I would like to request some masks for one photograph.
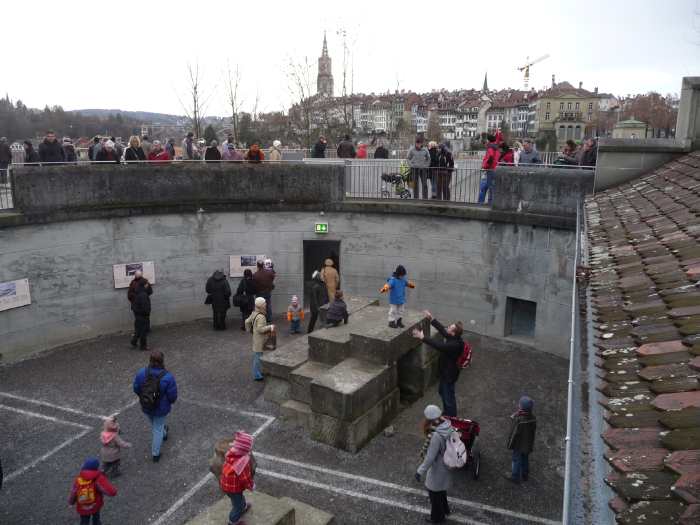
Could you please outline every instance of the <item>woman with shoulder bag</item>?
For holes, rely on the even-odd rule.
[[[145,153],[140,143],[140,139],[136,136],[131,136],[129,140],[129,147],[125,150],[124,155],[124,159],[126,162],[133,161],[131,162],[145,161],[146,157]]]
[[[250,316],[254,309],[254,304],[256,292],[255,284],[253,278],[253,272],[249,269],[245,269],[243,278],[240,282],[233,300],[233,305],[239,308],[241,313],[241,330],[245,331],[245,321]]]
[[[266,316],[267,304],[264,298],[260,297],[255,299],[255,309],[245,321],[245,328],[251,331],[253,336],[252,340],[253,360],[253,374],[255,382],[264,380],[261,363],[261,358],[264,351],[273,349],[269,345],[274,345],[275,333],[275,328],[273,324],[267,324]]]

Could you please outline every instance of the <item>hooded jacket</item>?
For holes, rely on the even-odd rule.
[[[512,420],[510,433],[507,445],[507,449],[517,451],[523,454],[528,454],[533,452],[536,429],[536,417],[530,412],[520,410],[511,416]]]
[[[500,156],[500,147],[496,142],[492,142],[487,145],[487,149],[482,161],[482,169],[489,171],[494,170],[497,166],[499,162]]]
[[[73,144],[64,144],[62,147],[63,149],[65,161],[73,163],[77,162],[77,157],[75,149]]]
[[[310,295],[310,311],[314,313],[319,311],[320,307],[328,302],[327,290],[321,278],[320,273],[317,273],[312,280]]]
[[[101,433],[100,438],[102,445],[100,453],[100,458],[103,463],[109,463],[120,460],[121,449],[131,447],[131,444],[123,440],[119,435],[119,424],[109,418],[104,424],[104,429]]]
[[[353,144],[351,140],[344,140],[339,143],[337,150],[337,154],[338,158],[356,158],[356,152]]]
[[[214,310],[228,310],[230,307],[230,302],[231,290],[230,285],[224,273],[218,270],[213,273],[213,274],[207,281],[205,289],[207,294],[211,297],[211,305]]]
[[[204,156],[205,161],[218,161],[222,160],[222,155],[217,146],[210,146],[206,148]]]
[[[170,372],[166,371],[160,381],[160,393],[159,404],[153,411],[149,412],[142,410],[145,414],[158,417],[167,415],[171,410],[171,405],[175,403],[177,399],[177,386],[175,378]],[[150,376],[158,376],[163,369],[162,368],[144,367],[136,374],[133,384],[133,390],[136,395],[140,395],[141,390],[145,381],[147,369]]]
[[[65,153],[61,144],[57,141],[50,142],[46,139],[39,144],[39,156],[41,162],[65,162]]]
[[[40,158],[37,152],[32,146],[25,148],[25,163],[35,163],[40,162]]]
[[[445,420],[436,428],[431,437],[429,447],[422,464],[418,467],[417,471],[422,477],[427,473],[425,480],[425,486],[430,491],[436,492],[445,491],[450,488],[452,475],[449,469],[445,464],[443,459],[446,448],[446,441],[451,429],[451,425],[449,421]]]
[[[347,306],[343,299],[336,299],[329,305],[326,317],[327,322],[332,323],[343,321],[347,325],[349,315],[347,310]]]
[[[457,360],[461,355],[464,349],[464,342],[461,336],[453,336],[448,334],[444,326],[434,318],[430,324],[436,328],[444,339],[425,337],[423,342],[439,351],[439,361],[438,365],[440,380],[441,382],[452,383],[456,382],[459,376],[460,370],[457,364]]]
[[[255,284],[253,278],[248,278],[244,277],[239,283],[236,293],[236,295],[245,296],[247,300],[247,302],[239,307],[242,312],[251,312],[254,308],[254,303],[256,292]]]
[[[92,515],[100,511],[104,503],[103,495],[112,496],[116,496],[117,490],[108,480],[104,474],[98,470],[81,470],[79,475],[74,480],[68,502],[71,505],[76,505],[76,509],[79,515],[83,516],[88,515]],[[94,503],[87,505],[82,504],[77,501],[77,497],[81,479],[84,481],[90,481],[94,482],[95,491],[94,494]]]
[[[322,280],[325,284],[327,291],[328,300],[332,303],[334,299],[336,290],[339,288],[340,282],[339,272],[335,269],[333,260],[329,258],[324,261],[324,267],[320,273]]]

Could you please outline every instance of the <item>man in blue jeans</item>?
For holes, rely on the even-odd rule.
[[[480,181],[480,189],[478,199],[479,204],[483,204],[486,198],[486,194],[488,193],[488,203],[491,204],[493,199],[493,185],[494,171],[498,165],[500,157],[500,147],[494,135],[490,134],[487,137],[487,141],[486,152],[482,161],[482,168],[485,172],[485,179]]]
[[[457,410],[455,392],[455,384],[459,377],[460,369],[457,362],[464,349],[464,342],[462,338],[463,328],[462,323],[458,322],[450,325],[446,328],[434,318],[428,310],[423,314],[431,321],[431,325],[436,328],[442,337],[426,337],[422,331],[417,329],[413,331],[413,336],[421,340],[439,352],[439,360],[438,364],[440,381],[438,389],[443,405],[443,415],[457,417]]]
[[[168,427],[165,423],[167,416],[171,410],[171,405],[177,401],[177,388],[176,381],[173,375],[164,368],[164,354],[159,351],[153,351],[150,355],[148,367],[144,367],[136,374],[133,384],[133,391],[138,396],[143,412],[152,424],[152,454],[153,462],[158,462],[160,459],[162,442],[168,440]]]

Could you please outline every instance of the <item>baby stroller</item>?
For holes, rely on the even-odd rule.
[[[456,417],[444,416],[451,423],[452,427],[459,432],[461,440],[464,444],[467,452],[467,460],[464,468],[467,469],[471,468],[473,479],[476,480],[479,478],[480,470],[480,450],[478,440],[478,436],[480,432],[480,425],[475,421]]]
[[[386,173],[381,175],[381,179],[384,183],[381,192],[382,198],[391,198],[392,194],[398,195],[402,199],[407,199],[411,197],[411,193],[408,187],[408,182],[410,178],[410,168],[404,163],[402,163],[399,168],[399,173]],[[387,183],[393,187],[393,191],[387,188]]]

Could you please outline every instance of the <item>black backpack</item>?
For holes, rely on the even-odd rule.
[[[142,407],[146,411],[153,411],[157,409],[161,395],[160,388],[160,380],[166,375],[166,370],[162,370],[157,376],[150,375],[150,367],[146,367],[145,379],[142,385],[139,396],[139,401]]]

